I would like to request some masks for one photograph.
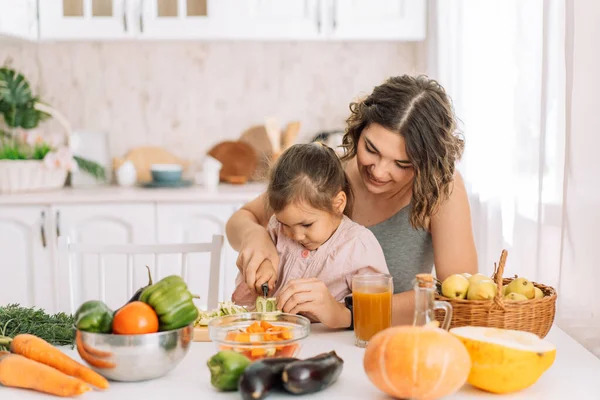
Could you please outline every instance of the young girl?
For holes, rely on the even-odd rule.
[[[319,142],[293,145],[280,156],[272,170],[267,191],[268,205],[272,214],[267,229],[276,247],[279,257],[279,267],[277,273],[270,262],[263,262],[257,272],[257,285],[277,281],[268,296],[277,296],[280,289],[293,280],[304,278],[317,278],[324,283],[333,297],[340,303],[351,293],[351,283],[353,275],[372,272],[389,273],[383,251],[374,235],[366,228],[352,221],[347,214],[352,208],[353,194],[339,158],[333,150]],[[257,295],[255,290],[248,287],[239,273],[232,299],[237,304],[253,309]]]

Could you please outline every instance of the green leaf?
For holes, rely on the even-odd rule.
[[[32,108],[25,108],[20,110],[21,117],[20,120],[20,126],[25,129],[31,129],[35,128],[38,124],[40,119],[38,111]]]
[[[14,70],[6,68],[0,68],[0,99],[12,106],[20,106],[32,101],[33,98],[30,86],[28,82],[22,74],[18,73]]]
[[[106,178],[106,172],[104,168],[99,164],[95,162],[78,156],[73,156],[78,165],[81,170],[89,174],[98,180],[104,181]]]

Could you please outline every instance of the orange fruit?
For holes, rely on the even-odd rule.
[[[438,399],[452,394],[459,390],[466,382],[472,366],[470,356],[464,345],[455,337],[447,331],[438,328],[417,326],[399,326],[385,329],[371,338],[365,351],[363,362],[364,369],[369,379],[377,388],[393,397],[398,398]]]
[[[123,306],[114,316],[112,329],[115,334],[127,334],[131,335],[153,333],[157,332],[159,328],[159,322],[157,314],[152,307],[145,303],[140,301],[135,301]]]

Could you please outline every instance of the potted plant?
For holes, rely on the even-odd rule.
[[[23,75],[7,66],[0,68],[0,114],[3,118],[5,127],[0,126],[0,193],[8,193],[59,188],[69,183],[69,174],[78,170],[91,174],[97,179],[106,179],[104,167],[96,163],[73,155],[69,147],[68,139],[71,131],[69,123],[61,114],[32,94],[29,83]],[[41,121],[54,118],[65,128],[66,134],[47,139],[36,131]]]

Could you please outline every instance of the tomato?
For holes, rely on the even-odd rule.
[[[131,335],[153,333],[157,332],[159,328],[159,324],[158,317],[154,309],[147,304],[140,301],[134,301],[121,308],[114,316],[112,329],[115,334],[127,334]]]

